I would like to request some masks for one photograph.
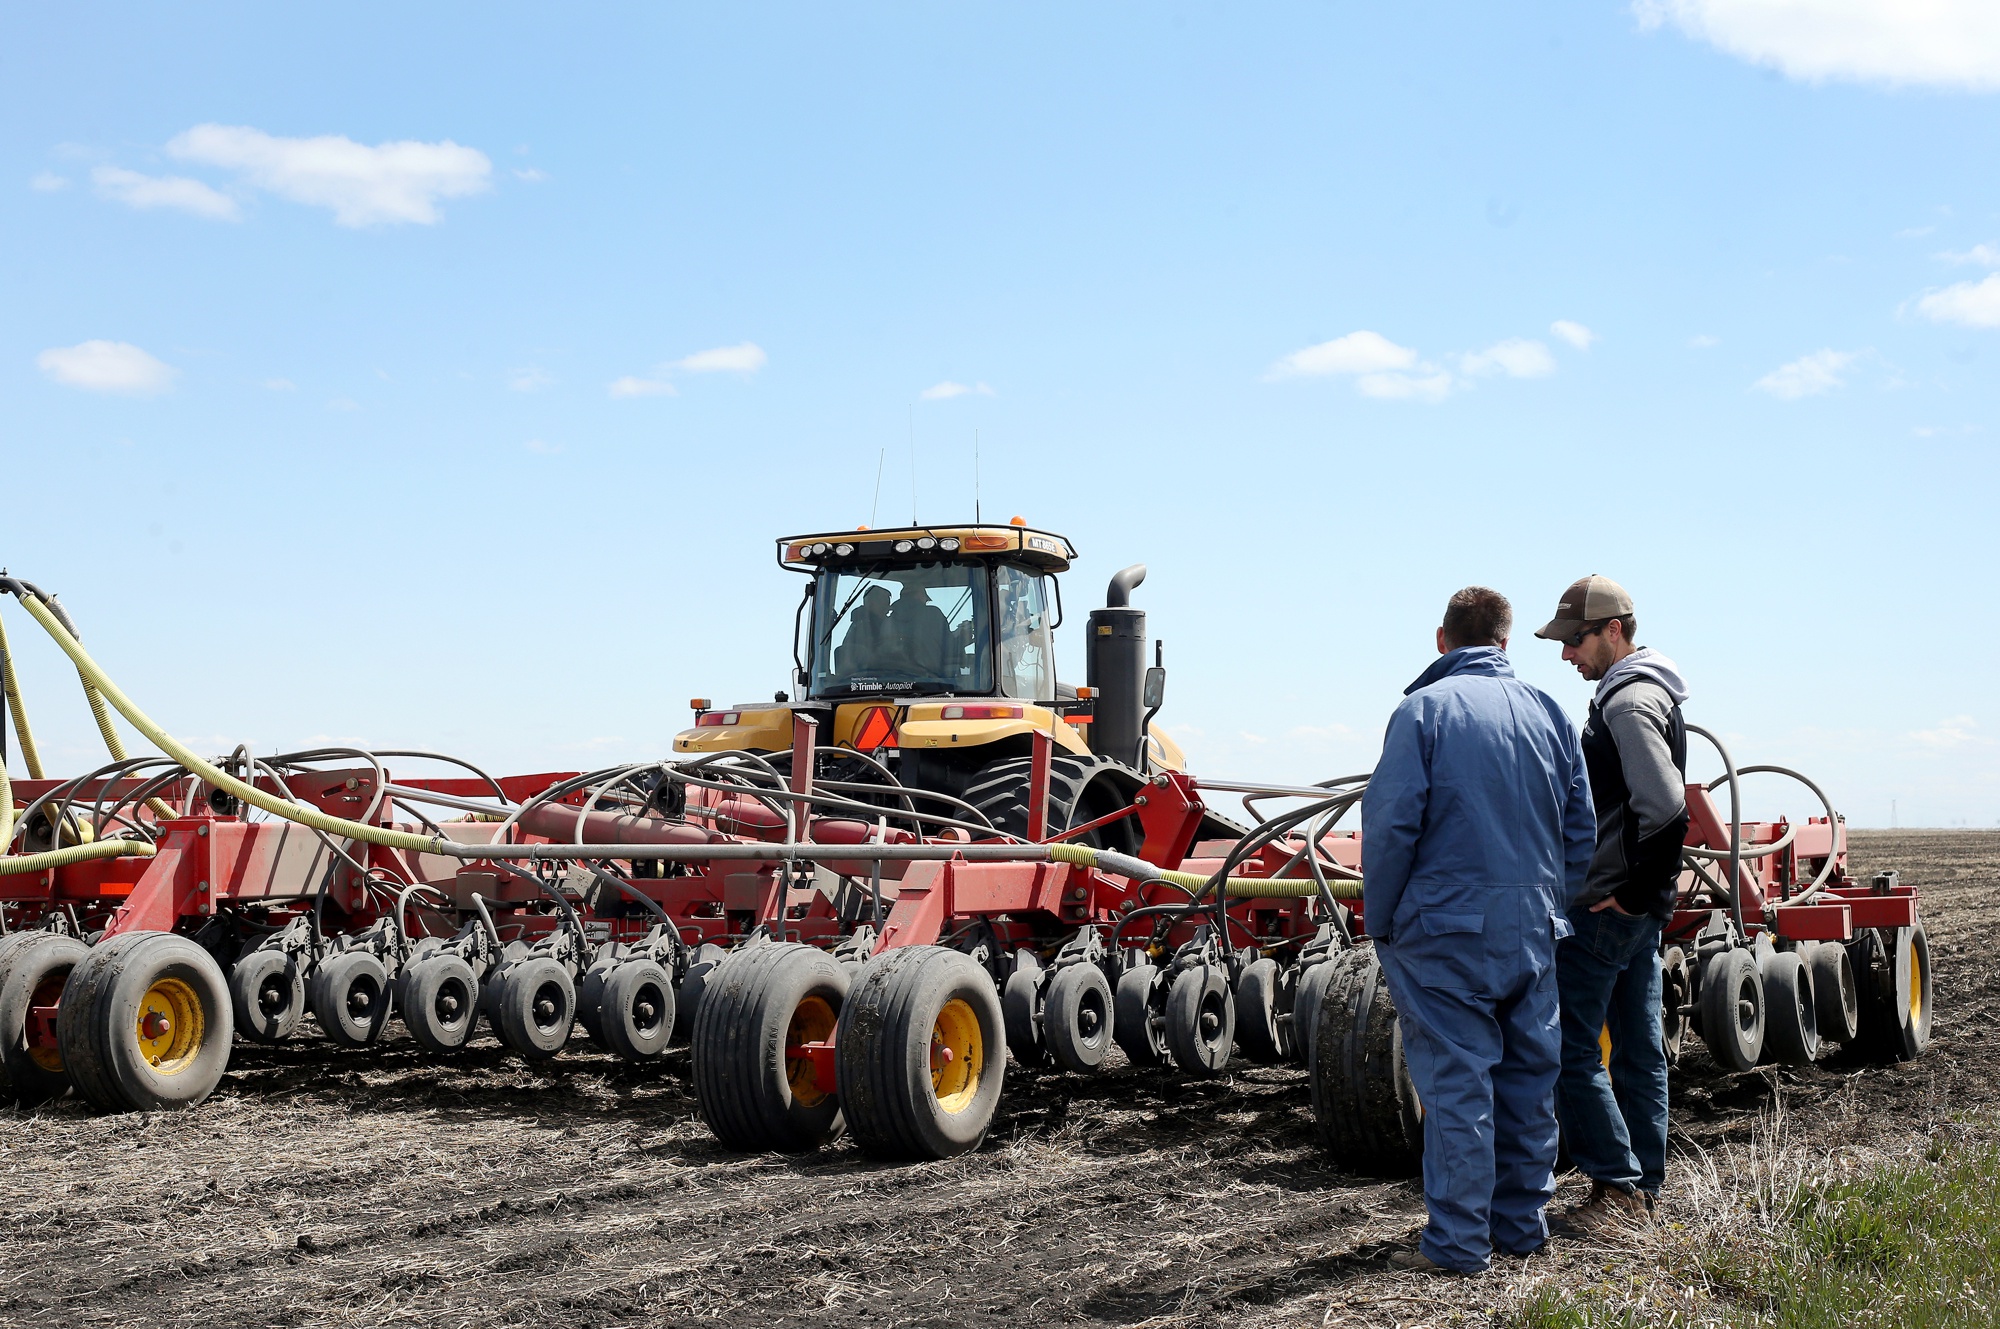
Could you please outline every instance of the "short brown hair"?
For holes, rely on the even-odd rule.
[[[1458,649],[1470,646],[1500,645],[1511,633],[1512,611],[1510,602],[1497,591],[1481,586],[1471,586],[1456,592],[1448,602],[1441,627],[1447,649]]]

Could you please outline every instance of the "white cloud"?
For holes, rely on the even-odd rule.
[[[1356,385],[1362,395],[1382,399],[1439,401],[1451,392],[1456,382],[1448,371],[1436,370],[1436,366],[1423,366],[1428,370],[1437,371],[1419,375],[1390,372],[1366,374],[1358,377]]]
[[[43,373],[56,382],[91,391],[131,395],[148,395],[167,390],[178,371],[133,344],[91,339],[75,346],[48,349],[36,356],[36,363]]]
[[[689,372],[730,372],[753,373],[767,364],[767,354],[755,343],[745,342],[736,345],[714,348],[694,354],[674,363],[673,367]]]
[[[171,139],[166,150],[174,157],[236,171],[243,182],[289,200],[332,210],[338,224],[352,227],[401,222],[431,224],[438,220],[437,200],[478,193],[490,187],[491,163],[483,152],[445,140],[434,143],[396,140],[371,147],[338,135],[297,138],[277,137],[249,127],[201,124]]]
[[[559,443],[552,444],[544,440],[538,438],[527,440],[524,445],[524,450],[540,455],[559,455],[565,451],[565,446]]]
[[[1918,312],[1934,322],[1951,323],[1974,328],[2000,328],[2000,273],[1995,273],[1977,283],[1963,282],[1926,294],[1917,301]]]
[[[30,179],[30,188],[39,192],[56,192],[67,188],[71,182],[68,178],[48,171],[41,171]]]
[[[625,376],[613,381],[608,388],[610,396],[624,398],[664,395],[677,395],[677,391],[672,384],[664,381],[633,376]]]
[[[1339,338],[1301,349],[1281,358],[1265,375],[1267,380],[1290,377],[1365,374],[1406,369],[1416,364],[1419,355],[1415,350],[1397,345],[1373,331],[1360,330]]]
[[[1968,264],[1989,267],[2000,267],[2000,245],[1988,244],[1977,244],[1969,250],[1960,252],[1945,252],[1935,256],[1940,259],[1955,264]]]
[[[508,381],[510,389],[519,392],[531,392],[553,385],[555,381],[553,377],[539,367],[530,366],[515,369],[509,372]]]
[[[1539,341],[1509,337],[1482,351],[1461,357],[1461,366],[1465,373],[1477,375],[1505,374],[1511,377],[1522,378],[1546,376],[1555,372],[1556,363],[1545,345]]]
[[[283,392],[295,391],[296,385],[290,380],[279,377],[265,380],[264,385],[268,390]]]
[[[167,208],[214,219],[235,220],[239,217],[237,201],[200,181],[185,177],[154,177],[117,167],[99,166],[90,173],[100,196],[143,210]]]
[[[1807,396],[1820,394],[1843,385],[1845,372],[1857,357],[1855,353],[1824,349],[1804,356],[1775,370],[1756,381],[1754,387],[1782,400],[1794,400]]]
[[[1801,80],[1846,79],[1895,84],[1919,84],[1982,90],[2000,89],[2000,7],[1987,0],[1634,0],[1633,10],[1645,30],[1670,22],[1691,37],[1707,41],[1733,55]]]
[[[994,396],[994,390],[982,381],[971,386],[946,379],[922,391],[919,395],[920,400],[931,401],[948,399],[970,394],[975,395]]]
[[[1978,728],[1977,722],[1972,716],[1960,715],[1941,721],[1935,728],[1913,731],[1909,734],[1910,738],[1923,745],[1938,748],[1953,748],[1983,741],[1974,731]]]
[[[1894,238],[1901,239],[1914,239],[1924,237],[1934,233],[1936,226],[1926,226],[1905,228],[1896,232]]]
[[[1586,326],[1569,320],[1558,320],[1549,327],[1552,334],[1579,350],[1588,350],[1596,339],[1596,334]]]
[[[513,168],[513,175],[524,182],[535,183],[545,182],[548,178],[546,173],[536,168]]]
[[[1720,344],[1720,338],[1710,334],[1697,334],[1689,339],[1688,344],[1692,349],[1710,349]]]
[[[343,412],[354,412],[360,409],[359,403],[348,397],[338,397],[327,401],[325,409],[330,411]]]

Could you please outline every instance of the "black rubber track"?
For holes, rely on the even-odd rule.
[[[891,951],[864,967],[842,1011],[837,1047],[840,1086],[849,1129],[863,1151],[876,1158],[934,1160],[969,1152],[983,1140],[1001,1093],[1005,1070],[1004,1035],[999,999],[985,970],[963,953],[938,946],[914,946]],[[938,1110],[930,1088],[928,1057],[914,1050],[928,1047],[932,1022],[943,1005],[954,997],[967,1001],[979,1019],[985,1057],[981,1082],[972,1103],[948,1118]],[[913,1065],[911,1056],[923,1056],[923,1065]]]
[[[1325,963],[1334,968],[1318,1006],[1310,1078],[1313,1114],[1321,1143],[1346,1166],[1370,1175],[1401,1176],[1417,1170],[1423,1146],[1421,1116],[1404,1061],[1397,1015],[1372,946],[1344,951]]]
[[[817,948],[792,943],[767,943],[730,955],[706,975],[691,1035],[691,1076],[701,1115],[723,1145],[743,1151],[804,1152],[837,1138],[843,1127],[842,1098],[835,1092],[815,1108],[795,1103],[785,1076],[785,1037],[793,1015],[805,998],[816,994],[827,1000],[837,1016],[844,1013],[849,987],[848,969]]]

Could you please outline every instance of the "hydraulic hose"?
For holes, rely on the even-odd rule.
[[[89,707],[107,750],[115,763],[127,760],[127,755],[105,703],[104,696],[79,666],[79,678]],[[74,640],[80,642],[80,634],[71,618],[55,596],[49,596],[46,606]],[[157,819],[171,819],[175,814],[165,802],[155,797],[148,800],[147,805]]]
[[[23,700],[21,696],[5,632],[4,620],[0,620],[0,690],[4,690],[7,707],[11,715],[15,733],[19,740],[25,766],[30,779],[44,779],[43,769],[29,724]]]
[[[0,875],[35,873],[93,860],[125,856],[151,856],[157,851],[151,843],[140,840],[104,840],[56,849],[36,854],[17,856],[5,855],[5,848],[12,843],[15,825],[14,798],[10,780],[4,768],[0,765]]]

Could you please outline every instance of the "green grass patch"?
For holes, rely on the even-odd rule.
[[[1790,1329],[1853,1329],[1876,1325],[1918,1329],[2000,1325],[2000,1146],[1990,1142],[1951,1146],[1938,1140],[1919,1158],[1874,1167],[1851,1177],[1804,1186],[1778,1210],[1773,1228],[1758,1234],[1747,1224],[1736,1240],[1724,1225],[1699,1237],[1706,1243],[1680,1278],[1698,1280],[1705,1293],[1700,1309],[1676,1307],[1609,1287],[1543,1285],[1509,1320],[1517,1329],[1611,1329],[1667,1323]]]

